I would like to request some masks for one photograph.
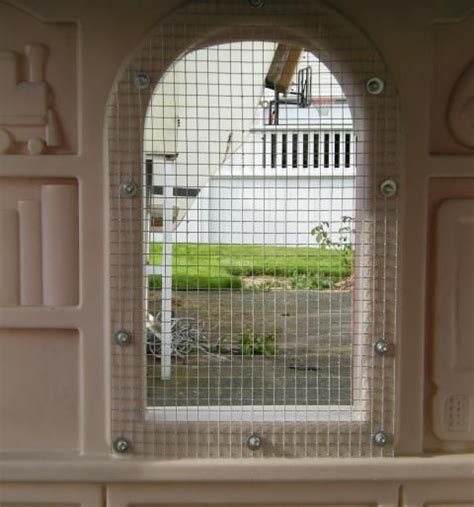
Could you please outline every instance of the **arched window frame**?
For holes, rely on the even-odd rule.
[[[315,443],[316,456],[383,456],[392,454],[395,425],[395,357],[378,356],[374,351],[374,343],[382,339],[394,345],[397,340],[398,201],[380,195],[379,184],[387,179],[397,179],[397,94],[383,60],[371,43],[346,20],[320,3],[303,0],[292,2],[269,1],[261,9],[253,8],[244,0],[224,0],[219,2],[209,1],[189,3],[163,20],[155,27],[121,70],[111,92],[107,109],[107,160],[109,169],[110,257],[110,331],[127,330],[133,337],[127,346],[112,345],[111,420],[112,438],[125,437],[131,441],[135,454],[168,457],[250,456],[255,454],[244,446],[245,436],[260,429],[264,423],[235,422],[223,432],[218,445],[214,445],[215,431],[210,423],[197,421],[178,424],[174,421],[157,423],[147,419],[144,339],[144,309],[142,305],[144,285],[142,238],[143,209],[142,199],[127,195],[126,186],[130,183],[137,185],[139,195],[147,183],[143,181],[143,130],[149,102],[154,89],[170,65],[189,50],[239,40],[270,40],[297,45],[313,52],[329,68],[340,84],[351,108],[356,138],[357,167],[356,186],[356,235],[358,247],[354,260],[356,276],[353,306],[353,410],[335,420],[315,421],[311,423],[273,423],[272,445],[257,452],[263,456],[306,456],[308,447]],[[383,94],[368,94],[366,83],[373,76],[384,81]],[[383,447],[375,445],[374,435],[382,430],[391,441]],[[150,77],[150,85],[142,88],[136,84],[142,73]],[[363,261],[369,258],[373,260],[369,267]],[[284,446],[292,438],[293,445]]]

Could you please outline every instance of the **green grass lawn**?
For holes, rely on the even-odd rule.
[[[352,253],[329,248],[305,247],[280,247],[257,245],[197,244],[175,244],[173,252],[173,287],[178,290],[217,289],[224,289],[245,287],[244,277],[261,276],[269,277],[270,285],[273,278],[285,278],[290,279],[292,287],[313,289],[328,288],[339,281],[351,275]],[[162,261],[162,243],[152,243],[150,250],[150,264],[160,265]],[[150,289],[155,290],[161,288],[161,276],[152,276],[150,282]]]

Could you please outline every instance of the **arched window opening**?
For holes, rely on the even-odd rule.
[[[355,216],[355,175],[352,116],[343,91],[327,67],[306,49],[262,41],[242,41],[194,50],[173,64],[156,87],[147,114],[144,132],[144,155],[147,186],[144,196],[147,287],[145,306],[148,314],[147,402],[156,417],[230,419],[268,420],[290,416],[317,420],[352,404],[352,301],[353,223]]]

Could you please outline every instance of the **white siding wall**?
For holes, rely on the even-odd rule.
[[[354,207],[354,180],[352,176],[332,178],[322,177],[290,177],[273,178],[215,177],[211,179],[208,186],[203,189],[177,230],[176,238],[177,242],[195,242],[284,245],[317,245],[310,232],[313,227],[324,221],[330,222],[335,241],[343,216],[352,215]],[[161,234],[157,233],[152,240],[161,241]]]
[[[202,187],[206,185],[209,177],[217,171],[222,163],[242,144],[243,133],[251,128],[260,112],[259,104],[264,92],[264,78],[270,65],[276,44],[250,41],[212,47],[193,51],[174,64],[165,76],[155,92],[149,108],[145,124],[144,143],[144,153],[149,154],[178,153],[176,168],[177,174],[177,186]],[[161,175],[155,177],[155,185],[163,185]]]
[[[352,120],[349,108],[344,103],[316,105],[309,108],[282,107],[280,126],[264,126],[269,110],[261,105],[272,98],[273,92],[262,86],[277,44],[258,42],[244,42],[201,49],[190,53],[173,66],[156,89],[146,120],[144,152],[150,156],[166,153],[178,153],[174,177],[166,183],[176,187],[200,188],[198,198],[174,197],[174,204],[180,208],[176,241],[181,242],[244,243],[294,245],[317,245],[309,230],[324,221],[330,222],[332,231],[338,233],[342,216],[353,215],[354,183],[353,151],[354,143],[351,136],[351,165],[346,167],[344,161],[344,137],[346,133],[352,134]],[[313,66],[313,97],[343,99],[342,90],[327,68],[312,55],[304,53],[298,67]],[[340,167],[334,167],[333,134],[337,131],[341,134]],[[330,164],[325,167],[323,156],[324,133],[331,135]],[[295,168],[292,162],[292,134],[298,132],[298,162]],[[303,167],[303,133],[309,135],[308,167]],[[276,134],[278,146],[275,167],[271,163],[271,134]],[[284,132],[288,141],[286,168],[282,166],[281,144]],[[160,187],[164,182],[159,162],[154,170],[153,184]],[[314,134],[319,134],[319,163],[314,165]],[[153,206],[162,206],[163,196],[154,196]],[[160,241],[162,235],[156,232],[151,240]]]

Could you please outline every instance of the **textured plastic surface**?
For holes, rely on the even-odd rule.
[[[68,495],[57,481],[113,482],[166,480],[179,492],[182,480],[207,482],[217,475],[226,481],[266,482],[270,490],[278,481],[330,480],[335,497],[344,479],[361,482],[369,491],[378,480],[402,482],[422,478],[416,487],[425,494],[416,496],[404,491],[402,506],[429,504],[472,505],[472,455],[456,456],[360,461],[283,461],[263,466],[259,460],[237,461],[232,468],[223,468],[221,463],[174,463],[161,467],[152,462],[110,458],[109,418],[110,414],[108,344],[110,338],[107,285],[108,281],[106,215],[107,197],[104,156],[104,120],[106,100],[118,70],[151,27],[182,2],[175,0],[144,0],[139,3],[133,0],[74,2],[16,0],[15,5],[0,3],[1,51],[18,51],[22,68],[21,80],[27,80],[24,46],[33,41],[49,47],[45,77],[53,89],[63,137],[59,153],[78,153],[74,156],[16,156],[16,150],[27,155],[26,145],[14,146],[12,136],[0,130],[0,191],[0,210],[17,209],[9,204],[12,187],[4,179],[23,179],[25,192],[14,199],[37,199],[35,181],[44,178],[79,178],[81,187],[80,226],[81,297],[77,308],[21,308],[9,306],[0,309],[1,328],[80,328],[79,364],[76,378],[80,398],[79,439],[80,459],[71,444],[77,437],[65,439],[65,459],[44,459],[56,437],[55,417],[61,426],[68,422],[60,416],[69,399],[76,396],[75,386],[62,398],[48,398],[48,389],[33,376],[39,404],[49,409],[26,412],[27,437],[42,423],[48,448],[36,452],[31,440],[24,440],[24,448],[0,459],[0,481],[17,481],[15,485],[1,486],[0,503],[81,504],[84,487],[77,484],[68,487]],[[403,151],[401,189],[403,212],[401,223],[403,297],[400,302],[400,372],[397,390],[399,414],[395,436],[397,455],[422,455],[425,417],[433,410],[424,410],[423,399],[427,375],[424,362],[432,364],[432,355],[424,357],[425,327],[425,308],[435,292],[425,292],[426,261],[434,245],[426,245],[426,212],[428,179],[439,177],[442,191],[448,194],[453,185],[448,176],[457,178],[464,189],[472,176],[473,158],[468,150],[450,138],[446,114],[453,85],[472,57],[472,17],[470,2],[443,2],[422,7],[419,2],[331,0],[330,4],[364,30],[386,59],[399,91],[402,110]],[[12,372],[41,367],[32,349],[18,355],[9,353],[2,358]],[[63,382],[61,357],[51,355],[50,384]],[[226,502],[237,502],[243,486],[239,482],[233,489],[226,485]],[[16,420],[1,419],[0,435],[15,432]],[[12,405],[25,394],[7,378],[12,393]],[[104,505],[99,486],[92,486],[95,501],[86,505]],[[464,152],[464,157],[430,156],[429,150],[440,153]],[[23,127],[14,137],[25,143],[31,133]],[[462,488],[460,483],[445,485],[443,478],[463,477]],[[443,19],[443,29],[436,28],[436,40],[433,44],[433,21]],[[275,504],[281,501],[277,490],[264,501]],[[300,498],[296,487],[287,505],[296,505]],[[45,487],[23,483],[28,476],[31,482],[46,481],[52,484]],[[76,44],[77,22],[81,28],[80,44]],[[1,236],[0,258],[6,244]],[[200,502],[196,493],[188,502]],[[9,256],[15,247],[8,242]],[[432,131],[429,147],[426,135]],[[132,491],[126,498],[138,498]],[[0,288],[9,292],[12,286]]]
[[[78,333],[74,330],[46,329],[42,330],[14,329],[0,331],[0,419],[2,423],[0,434],[0,453],[33,451],[50,453],[61,451],[77,452],[79,444],[79,387],[78,383],[79,349]]]
[[[0,202],[4,209],[0,209],[0,236],[2,243],[0,254],[0,306],[58,306],[77,305],[79,300],[79,234],[78,211],[78,189],[75,179],[66,179],[36,178],[32,179],[10,178],[0,178]]]
[[[438,212],[437,231],[436,300],[436,320],[435,331],[433,380],[437,387],[434,403],[434,430],[438,437],[444,440],[467,441],[474,441],[474,314],[472,306],[474,299],[474,200],[466,199],[452,199],[442,204]]]

